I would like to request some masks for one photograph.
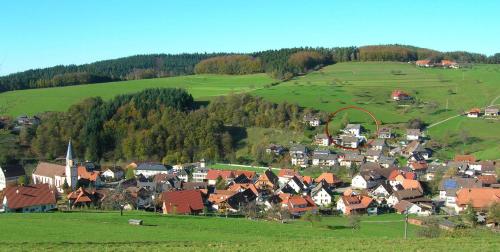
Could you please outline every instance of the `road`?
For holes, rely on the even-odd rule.
[[[447,118],[438,122],[432,124],[427,127],[427,129],[431,128],[447,121],[453,119],[462,115],[465,115],[463,114],[459,114]],[[480,109],[484,109],[490,106],[499,105],[500,105],[500,104],[495,104],[495,103],[499,98],[500,100],[500,96],[498,96],[494,98],[489,105],[482,108]]]

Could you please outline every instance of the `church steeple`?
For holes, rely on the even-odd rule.
[[[67,149],[66,161],[68,162],[69,160],[73,160],[71,140],[70,138]]]
[[[78,174],[76,165],[74,165],[71,140],[70,138],[68,145],[66,157],[66,165],[65,169],[66,181],[69,186],[74,190],[76,189],[76,186],[78,178]]]

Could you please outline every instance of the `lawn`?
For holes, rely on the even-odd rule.
[[[100,96],[105,99],[110,99],[117,95],[121,94],[137,92],[147,88],[165,88],[169,87],[184,88],[199,100],[208,99],[214,96],[224,95],[233,92],[245,92],[261,88],[276,81],[264,74],[255,74],[253,75],[232,76],[226,75],[194,75],[164,78],[116,82],[51,88],[22,90],[0,93],[0,106],[6,109],[6,114],[13,116],[17,116],[23,114],[32,115],[46,111],[65,111],[70,106],[88,97]]]
[[[418,68],[411,64],[405,63],[377,62],[350,62],[332,65],[312,73],[292,79],[279,85],[253,91],[254,94],[276,102],[288,101],[306,107],[310,107],[329,112],[333,112],[343,107],[350,106],[357,106],[369,110],[380,121],[384,124],[393,124],[404,123],[413,118],[420,118],[430,125],[474,107],[485,107],[500,96],[500,65],[476,65],[466,69],[432,69]],[[439,138],[443,131],[450,130],[451,134],[458,135],[458,131],[464,127],[475,141],[468,150],[484,158],[500,158],[500,152],[493,150],[500,141],[500,127],[499,122],[495,123],[480,119],[473,123],[458,124],[456,120],[452,120],[434,127],[428,132],[429,136]],[[402,89],[420,101],[418,106],[399,106],[389,98],[393,89]],[[371,118],[365,114],[354,110],[341,112],[347,113],[351,122],[365,123],[368,127],[373,128]],[[339,115],[335,120],[336,123],[343,115]],[[494,103],[499,105],[500,97]],[[458,147],[452,150],[458,152]]]
[[[469,236],[460,238],[416,239],[415,232],[418,227],[409,225],[409,241],[403,241],[403,216],[394,214],[378,216],[363,217],[360,230],[353,230],[346,227],[347,219],[343,217],[325,217],[321,222],[314,225],[300,220],[287,224],[272,222],[218,217],[170,216],[157,215],[143,212],[125,212],[124,217],[115,212],[90,213],[72,213],[24,214],[0,214],[0,250],[87,250],[136,251],[140,248],[157,250],[162,249],[196,251],[200,250],[235,251],[256,248],[267,251],[312,249],[316,251],[337,250],[363,250],[370,249],[376,251],[399,249],[393,245],[403,246],[408,251],[437,250],[451,250],[456,249],[468,251],[476,250],[491,251],[499,245],[498,235],[487,232],[475,232]],[[127,224],[127,220],[132,218],[144,220],[144,226],[132,226]]]

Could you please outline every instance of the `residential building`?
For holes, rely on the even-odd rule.
[[[311,191],[311,197],[316,205],[319,206],[323,206],[323,207],[331,205],[333,197],[332,198],[333,193],[329,188],[331,187],[330,186],[324,182],[319,182]]]
[[[372,198],[362,195],[343,195],[338,199],[336,208],[340,211],[345,215],[358,214],[368,213],[369,214],[376,214],[378,210]]]
[[[203,212],[204,206],[200,190],[184,190],[182,191],[174,191],[164,192],[161,198],[163,202],[162,205],[162,209],[164,214],[197,214]]]
[[[456,193],[456,202],[455,211],[458,213],[463,211],[470,205],[477,211],[484,212],[488,211],[488,209],[492,204],[496,203],[500,203],[500,188],[461,188]]]
[[[315,137],[315,144],[319,145],[320,146],[329,146],[330,144],[330,139],[327,134],[322,133],[324,134],[317,134]]]
[[[359,124],[347,124],[344,130],[343,130],[345,134],[347,134],[358,137],[361,135],[361,125]]]
[[[192,180],[195,182],[203,182],[207,180],[208,170],[210,169],[203,167],[198,167],[194,169],[192,173]]]
[[[304,123],[305,123],[312,127],[316,127],[320,125],[321,125],[321,119],[319,117],[311,115],[307,114],[309,115],[304,115],[303,119]]]
[[[487,107],[485,110],[484,115],[487,117],[494,118],[498,117],[499,111],[499,109],[495,107]]]
[[[141,174],[145,177],[147,178],[155,176],[157,174],[168,174],[169,172],[166,166],[160,163],[144,162],[146,163],[140,163],[135,170],[135,175],[138,176]]]
[[[0,192],[4,189],[9,185],[17,185],[17,180],[18,182],[19,177],[25,176],[25,172],[23,167],[21,165],[15,164],[10,164],[6,165],[0,166]]]
[[[473,108],[468,111],[467,112],[467,117],[472,118],[477,118],[479,117],[481,113],[481,109],[479,108]]]
[[[290,148],[289,154],[290,152],[291,162],[292,166],[299,166],[303,168],[307,167],[309,164],[309,159],[306,146],[301,145],[297,145]]]
[[[378,134],[378,138],[383,139],[388,139],[392,138],[392,132],[391,128],[385,127],[384,127],[380,129]]]
[[[418,141],[422,137],[422,133],[420,129],[407,129],[406,132],[406,139],[409,141],[417,140]]]
[[[52,189],[51,189],[49,184],[36,184],[34,185],[9,187],[5,189],[4,196],[2,200],[2,209],[0,209],[4,212],[17,212],[21,213],[40,212],[46,212],[51,210],[56,209],[56,192]]]

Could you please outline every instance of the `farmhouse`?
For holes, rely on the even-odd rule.
[[[499,109],[495,107],[489,107],[485,109],[484,115],[487,117],[495,118],[497,117],[499,113]]]
[[[294,195],[289,197],[286,201],[282,201],[292,215],[295,216],[300,216],[304,214],[305,212],[310,211],[314,213],[317,212],[317,207],[314,202],[310,196],[306,196]]]
[[[1,191],[8,186],[6,185],[16,185],[19,178],[20,177],[25,176],[25,172],[22,166],[20,165],[15,164],[12,164],[8,165],[0,166],[0,191]]]
[[[467,117],[472,118],[477,118],[479,117],[481,113],[481,109],[479,108],[473,108],[468,111],[467,112]]]
[[[426,59],[424,60],[418,60],[414,63],[416,63],[416,66],[421,67],[433,67],[434,65],[431,61],[431,60]]]
[[[411,99],[411,96],[405,92],[401,90],[393,90],[393,92],[391,94],[391,98],[395,101],[400,101],[407,100]]]
[[[200,190],[184,190],[182,191],[176,191],[164,192],[162,195],[162,202],[163,200],[162,209],[164,214],[197,214],[202,212],[204,208],[203,200],[202,199]]]
[[[6,212],[17,212],[21,213],[38,212],[45,212],[56,208],[56,192],[50,188],[49,184],[37,184],[35,185],[11,187],[6,189],[4,195],[2,203],[3,211]]]

